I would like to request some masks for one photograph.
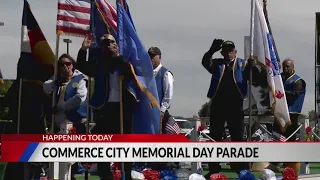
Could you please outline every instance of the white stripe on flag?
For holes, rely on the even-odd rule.
[[[273,110],[277,121],[279,121],[280,125],[284,127],[289,123],[290,119],[284,88],[279,68],[276,57],[274,51],[272,41],[271,41],[269,32],[265,18],[262,7],[259,0],[255,0],[254,26],[253,45],[254,49],[253,50],[253,56],[259,61],[264,64],[267,71],[267,76],[268,84],[271,90],[270,95],[274,98],[270,98],[270,103],[271,107],[275,106]]]
[[[71,5],[75,6],[84,7],[90,8],[91,6],[91,4],[87,2],[83,1],[75,0],[59,0],[58,3],[61,4]]]
[[[71,27],[74,28],[85,30],[89,30],[90,28],[90,26],[89,25],[85,25],[77,23],[69,22],[58,20],[57,22],[57,26]]]
[[[58,15],[73,17],[75,17],[81,19],[90,20],[90,14],[84,13],[79,12],[75,11],[59,10],[58,11]]]

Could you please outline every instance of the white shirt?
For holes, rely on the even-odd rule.
[[[173,76],[171,72],[167,71],[164,75],[163,84],[163,88],[164,96],[160,103],[160,109],[163,113],[170,107],[173,95],[173,86],[174,80]],[[154,74],[156,77],[156,75],[161,68],[162,66],[162,64],[161,64],[156,68],[154,70]]]
[[[120,102],[120,97],[119,80],[119,76],[117,72],[113,72],[115,73],[110,73],[109,80],[109,95],[108,102]]]

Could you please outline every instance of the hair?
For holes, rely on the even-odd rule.
[[[76,62],[74,58],[68,54],[65,53],[61,55],[58,60],[58,65],[60,63],[63,58],[65,58],[69,59],[73,66],[72,72],[73,71],[74,72],[76,68]]]
[[[289,58],[285,59],[282,63],[283,66],[284,64],[284,63],[289,61],[292,62],[293,67],[294,67],[294,63],[295,64],[293,60]]]
[[[151,59],[157,55],[159,55],[160,59],[161,57],[161,52],[159,48],[157,47],[150,47],[148,51],[148,53]]]

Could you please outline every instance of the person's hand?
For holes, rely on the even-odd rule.
[[[225,40],[219,39],[214,39],[214,40],[210,48],[210,51],[216,52],[220,50],[222,45],[224,41]]]
[[[160,113],[161,117],[161,121],[164,117],[164,112],[162,112]]]
[[[248,61],[248,65],[250,68],[256,65],[256,63],[254,59],[253,58],[249,58]]]
[[[62,84],[66,82],[66,79],[60,75],[58,73],[57,78],[54,82],[54,84],[58,87],[62,85]]]
[[[82,45],[82,49],[85,50],[89,49],[91,47],[92,43],[92,37],[90,35],[86,35],[86,37],[85,37],[83,42]]]

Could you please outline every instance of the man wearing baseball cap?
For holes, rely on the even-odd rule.
[[[232,141],[244,141],[244,120],[243,101],[247,96],[247,90],[250,68],[253,70],[253,78],[260,71],[256,68],[254,68],[254,60],[245,60],[237,57],[237,52],[235,45],[232,41],[225,41],[221,39],[215,39],[212,44],[208,52],[205,53],[202,60],[202,64],[207,71],[211,74],[211,81],[207,96],[210,100],[210,136],[216,141],[222,141],[222,137],[225,129],[225,123],[227,122]],[[231,163],[231,168],[238,173],[244,169],[249,169],[249,163]],[[209,163],[209,172],[207,175],[207,179],[209,178],[210,174],[219,173],[221,169],[219,163]],[[219,51],[224,58],[216,58],[212,59],[213,54]]]
[[[120,75],[124,75],[125,80],[129,80],[133,78],[133,75],[130,69],[130,65],[123,58],[119,53],[118,46],[114,37],[109,34],[105,34],[100,39],[100,43],[101,55],[97,62],[93,61],[86,61],[87,51],[91,46],[92,42],[92,37],[87,36],[84,40],[81,48],[78,53],[77,64],[77,69],[89,76],[94,78],[94,92],[89,102],[90,106],[94,108],[96,119],[95,117],[96,126],[95,133],[102,134],[120,134],[120,96],[122,96],[123,118],[123,130],[124,134],[131,134],[133,107],[136,101],[136,100],[123,84],[122,94],[120,94],[119,79]],[[97,163],[97,170],[101,180],[113,179],[110,167],[110,163]],[[131,179],[131,171],[132,163],[125,163],[125,179]]]
[[[173,93],[173,86],[174,80],[172,72],[162,65],[161,61],[161,57],[162,58],[160,49],[157,47],[150,47],[148,51],[154,70],[154,72],[157,88],[160,106],[162,123],[162,131],[163,133],[172,134],[178,134],[180,129],[176,128],[166,128],[167,123],[170,116],[168,110],[170,107],[172,101]]]

